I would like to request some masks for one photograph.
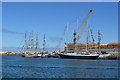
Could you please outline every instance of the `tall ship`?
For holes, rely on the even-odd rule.
[[[107,59],[111,54],[101,51],[100,43],[101,41],[101,33],[102,32],[98,31],[98,50],[99,54],[100,54],[98,58],[101,59]]]
[[[74,52],[70,53],[66,52],[62,53],[57,53],[61,59],[62,58],[75,59],[97,59],[99,56],[100,55],[94,52],[90,52],[88,49],[88,27],[87,26],[88,20],[92,11],[92,9],[90,9],[90,12],[89,12],[87,17],[86,18],[81,30],[79,34],[77,36],[77,30],[73,33],[74,37],[73,41],[74,45]],[[80,38],[82,34],[85,29],[86,29],[87,34],[86,37],[86,47],[85,51],[78,52],[76,49],[76,46],[77,42]]]
[[[48,57],[49,53],[50,52],[46,51],[46,35],[44,33],[43,42],[43,46],[41,54],[41,57]]]
[[[32,58],[41,57],[42,55],[40,51],[38,50],[40,49],[39,46],[38,33],[36,35],[36,40],[34,40],[34,36],[33,31],[31,35],[27,35],[27,33],[25,33],[25,39],[23,49],[22,57],[27,57]]]

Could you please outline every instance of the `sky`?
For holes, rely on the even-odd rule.
[[[95,39],[95,42],[97,42],[97,35],[98,29],[102,34],[102,38],[101,42],[106,43],[114,42],[118,42],[118,3],[116,2],[3,2],[2,7],[2,33],[2,41],[3,47],[19,47],[23,45],[24,41],[24,33],[26,32],[28,33],[33,31],[35,35],[38,31],[39,35],[39,41],[41,48],[43,43],[43,37],[45,33],[46,35],[46,43],[47,47],[54,47],[58,46],[59,42],[59,39],[64,37],[63,34],[67,23],[69,24],[68,29],[68,40],[67,38],[68,43],[72,43],[73,33],[76,27],[76,19],[77,17],[79,21],[78,23],[79,27],[78,32],[79,34],[82,24],[83,26],[84,21],[87,16],[90,9],[93,9],[93,12],[92,12],[89,20],[88,21],[89,28],[93,30],[93,34]],[[83,32],[83,37],[80,38],[79,43],[84,42],[85,42],[84,36],[86,35]],[[62,45],[64,44],[63,42]]]

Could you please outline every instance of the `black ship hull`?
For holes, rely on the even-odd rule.
[[[73,59],[96,59],[100,56],[98,55],[94,56],[88,55],[90,56],[86,55],[88,56],[81,56],[83,55],[77,56],[79,55],[75,56],[77,55],[72,55],[62,54],[58,54],[60,58]]]

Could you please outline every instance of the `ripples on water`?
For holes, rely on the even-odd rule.
[[[118,61],[116,60],[87,60],[73,59],[69,59],[51,58],[23,58],[20,56],[11,56],[5,55],[1,58],[3,58],[3,64],[2,62],[3,68],[2,66],[3,73],[2,77],[5,78],[117,78],[118,76]]]

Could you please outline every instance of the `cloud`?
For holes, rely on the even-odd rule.
[[[0,29],[0,32],[3,32],[13,34],[24,34],[22,33],[13,31],[5,29],[1,28],[3,29]]]

